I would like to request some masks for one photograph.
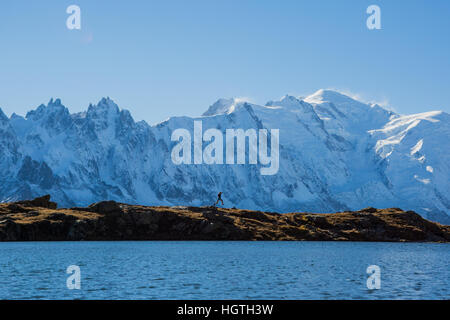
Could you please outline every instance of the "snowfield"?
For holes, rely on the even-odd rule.
[[[416,211],[426,218],[444,223],[450,223],[450,115],[444,112],[435,111],[411,115],[398,115],[379,106],[366,104],[332,90],[321,90],[303,99],[287,96],[262,106],[235,99],[220,99],[200,117],[174,117],[151,127],[145,121],[135,122],[128,110],[121,110],[110,98],[104,98],[96,105],[90,105],[86,112],[73,114],[57,99],[30,112],[24,117],[14,114],[9,118],[0,110],[0,201],[5,202],[32,198],[48,193],[61,206],[84,206],[97,201],[109,199],[132,204],[165,205],[210,205],[214,203],[217,193],[222,190],[226,206],[278,212],[306,211],[323,213],[359,209],[370,206],[379,208],[394,207]],[[194,120],[201,120],[204,130],[217,127],[224,135],[226,129],[279,129],[280,155],[278,173],[272,176],[260,175],[260,165],[249,164],[231,165],[222,164],[176,165],[171,161],[171,151],[176,142],[171,141],[171,133],[180,127],[193,132]]]

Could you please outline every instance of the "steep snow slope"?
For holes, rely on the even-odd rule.
[[[22,117],[14,114],[8,119],[0,110],[0,174],[4,177],[0,184],[0,201],[30,198],[50,192],[55,200],[63,206],[86,205],[99,200],[110,199],[130,203],[155,204],[212,205],[218,191],[223,191],[226,206],[284,212],[291,211],[331,212],[366,207],[397,207],[414,210],[429,218],[443,222],[449,222],[450,207],[449,188],[450,156],[449,152],[450,123],[449,114],[441,112],[404,116],[397,115],[378,106],[366,104],[332,90],[320,90],[305,99],[287,96],[262,106],[235,99],[220,99],[199,118],[175,117],[151,127],[143,121],[135,122],[128,111],[122,110],[109,98],[104,98],[96,105],[90,105],[86,112],[71,115],[58,98]],[[193,133],[194,120],[202,120],[203,132],[209,128],[216,128],[225,134],[225,130],[231,128],[280,129],[280,167],[278,173],[272,176],[260,175],[260,165],[205,165],[173,165],[170,154],[175,142],[171,141],[171,132],[183,127]]]
[[[380,164],[389,180],[391,188],[399,206],[409,207],[423,213],[427,212],[430,219],[439,220],[444,214],[449,212],[450,204],[448,195],[450,176],[450,154],[449,150],[450,124],[450,115],[443,112],[436,111],[412,115],[396,117],[380,129],[369,131],[376,142],[375,150],[380,160]]]

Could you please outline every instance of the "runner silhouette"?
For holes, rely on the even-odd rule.
[[[221,199],[222,192],[219,192],[218,194],[218,198],[215,204],[215,207],[219,202],[219,200],[222,204],[223,206],[224,204],[222,198]]]

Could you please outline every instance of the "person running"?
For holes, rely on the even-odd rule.
[[[215,207],[219,202],[219,200],[222,204],[223,205],[224,205],[223,201],[221,197],[222,196],[222,192],[219,192],[218,194],[218,198],[215,204]]]

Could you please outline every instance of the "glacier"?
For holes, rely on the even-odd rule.
[[[173,117],[152,126],[143,121],[135,122],[129,111],[121,109],[109,98],[103,98],[95,105],[90,105],[85,112],[71,114],[59,99],[53,99],[22,116],[15,114],[8,117],[0,110],[0,202],[29,199],[48,193],[62,207],[84,206],[102,200],[113,200],[132,204],[155,205],[212,205],[218,192],[222,190],[225,206],[267,211],[286,212],[303,211],[320,213],[353,210],[371,206],[380,208],[393,207],[416,211],[425,218],[446,224],[450,224],[450,141],[450,115],[440,110],[410,115],[401,115],[375,104],[368,104],[336,91],[322,89],[304,98],[287,95],[277,100],[260,105],[237,99],[220,99],[198,117]],[[192,164],[175,165],[171,160],[171,151],[176,142],[171,141],[171,133],[180,127],[193,132],[194,121],[202,120],[204,129],[215,128],[224,133],[226,129],[279,129],[279,172],[272,176],[260,175],[260,165]]]

